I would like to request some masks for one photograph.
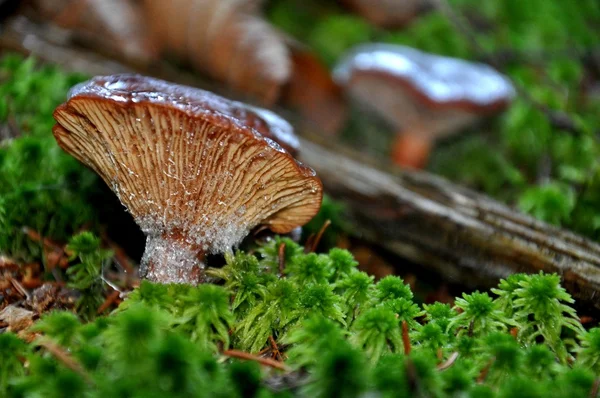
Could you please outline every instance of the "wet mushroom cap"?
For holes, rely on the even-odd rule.
[[[461,108],[469,110],[492,111],[506,106],[515,95],[515,91],[509,79],[487,65],[448,57],[425,53],[412,48],[398,45],[371,44],[358,47],[342,59],[334,71],[334,77],[337,82],[346,86],[356,75],[372,75],[391,83],[397,83],[416,96],[424,105],[441,108]]]
[[[396,128],[418,132],[432,138],[447,135],[467,125],[479,116],[495,113],[505,108],[515,95],[515,91],[509,79],[487,65],[426,53],[404,46],[380,44],[371,44],[357,47],[341,60],[334,70],[334,78],[346,91],[350,96],[367,107],[373,109]]]
[[[228,100],[209,92],[137,75],[115,75],[95,78],[72,89],[68,100],[53,112],[57,123],[53,129],[56,140],[63,149],[94,170],[109,184],[146,234],[177,241],[205,254],[222,252],[239,243],[251,228],[261,224],[278,233],[285,233],[308,222],[318,211],[322,197],[322,185],[313,170],[296,161],[283,147],[293,151],[298,142],[288,129],[271,113],[263,114],[241,103]]]

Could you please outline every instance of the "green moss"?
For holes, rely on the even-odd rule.
[[[2,358],[2,367],[0,370],[0,394],[6,394],[10,384],[16,379],[22,377],[27,373],[22,361],[29,353],[29,348],[25,342],[20,339],[15,335],[11,333],[0,333],[0,354]]]
[[[29,227],[45,236],[49,236],[56,240],[65,241],[79,228],[86,224],[94,224],[97,220],[95,211],[90,203],[90,197],[96,192],[98,177],[62,151],[50,133],[54,122],[52,115],[53,109],[63,101],[69,88],[84,78],[80,75],[67,74],[54,67],[47,66],[39,67],[33,57],[26,60],[16,56],[5,56],[0,61],[0,96],[3,100],[0,124],[9,124],[20,133],[20,137],[12,141],[0,143],[0,252],[18,259],[29,261],[40,258],[41,248],[38,243],[30,241],[22,232],[23,227]]]
[[[455,308],[439,303],[421,306],[413,302],[411,289],[399,277],[387,277],[373,285],[372,278],[357,270],[355,262],[345,251],[333,250],[331,255],[316,256],[292,249],[290,264],[320,261],[315,268],[329,270],[318,278],[273,275],[268,256],[261,258],[243,252],[227,255],[227,266],[210,274],[224,278],[224,285],[160,285],[145,281],[129,295],[113,315],[84,324],[72,313],[56,312],[45,315],[32,329],[43,335],[31,345],[44,347],[43,341],[51,341],[68,352],[82,367],[77,372],[43,348],[31,349],[11,334],[0,335],[4,363],[1,387],[15,396],[39,394],[52,397],[66,391],[91,396],[135,396],[197,396],[216,394],[223,396],[267,396],[275,393],[257,364],[245,364],[230,360],[221,354],[228,347],[255,353],[273,349],[273,340],[294,371],[309,373],[300,389],[284,390],[293,395],[354,397],[368,391],[386,396],[508,396],[521,389],[531,397],[549,391],[569,391],[571,384],[576,397],[590,393],[599,362],[600,349],[598,328],[585,332],[571,306],[573,300],[561,286],[559,277],[553,274],[517,275],[503,281],[493,291],[496,297],[478,292],[457,298]],[[92,236],[83,235],[73,239],[70,246],[83,261],[101,252]],[[254,276],[253,291],[238,281],[244,273]],[[408,347],[403,337],[402,320],[408,325]],[[521,385],[525,377],[536,380],[535,387]],[[437,368],[458,354],[444,371]],[[345,296],[353,303],[347,308],[341,305]],[[26,357],[31,365],[25,369],[21,357]],[[511,313],[502,312],[510,303],[514,307]],[[516,338],[506,331],[516,327]],[[406,349],[412,350],[410,356],[403,355]],[[235,299],[239,295],[246,297],[241,302]],[[479,379],[486,387],[476,386]]]
[[[491,298],[487,293],[475,292],[471,294],[463,293],[462,297],[456,299],[455,308],[460,311],[451,321],[448,328],[458,328],[458,337],[467,334],[471,336],[479,336],[500,330],[505,331],[511,322],[509,318],[498,309],[498,303]]]
[[[78,300],[76,306],[79,314],[87,319],[93,318],[104,299],[103,294],[104,284],[101,278],[103,267],[107,266],[113,256],[112,251],[102,249],[100,245],[100,239],[89,232],[83,232],[71,238],[67,247],[67,251],[71,253],[69,259],[72,263],[66,272],[69,280],[68,286],[76,289],[81,292],[81,296]]]

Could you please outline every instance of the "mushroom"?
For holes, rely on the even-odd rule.
[[[155,46],[145,27],[145,22],[139,6],[136,2],[119,0],[32,0],[31,4],[38,17],[70,31],[76,40],[88,44],[90,48],[101,49],[135,62],[147,63],[156,59],[157,54]]]
[[[415,49],[399,45],[371,44],[357,47],[344,57],[334,70],[334,80],[345,87],[346,92],[354,99],[375,111],[402,133],[393,148],[393,157],[396,163],[406,166],[423,167],[434,140],[451,134],[469,125],[481,116],[495,113],[507,107],[516,93],[509,79],[487,65],[453,58],[425,53]]]
[[[392,28],[398,28],[406,25],[418,16],[433,9],[436,4],[431,0],[343,0],[342,2],[357,13],[373,24],[381,27]]]
[[[189,63],[198,70],[242,93],[249,94],[267,104],[273,104],[279,98],[281,87],[289,80],[292,66],[289,57],[289,53],[282,35],[263,18],[260,11],[262,2],[254,0],[182,0],[175,1],[153,0],[143,0],[141,3],[145,12],[148,27],[160,50],[165,53],[169,53]]]
[[[293,150],[296,144],[288,124],[271,112],[228,100],[209,92],[138,75],[127,74],[96,77],[71,89],[67,100],[53,112],[57,123],[53,129],[54,136],[63,149],[98,173],[113,190],[147,236],[146,248],[142,260],[141,275],[149,280],[164,283],[199,283],[203,281],[204,258],[206,254],[228,251],[242,240],[252,228],[262,224],[276,233],[286,233],[308,222],[319,210],[322,197],[322,185],[313,170],[297,161],[281,145]]]
[[[322,132],[329,135],[335,135],[344,124],[347,111],[347,106],[341,89],[333,80],[329,70],[309,48],[293,39],[288,38],[287,42],[290,50],[293,69],[291,77],[283,90],[282,96],[286,105],[298,112],[306,128],[311,129],[317,128]]]

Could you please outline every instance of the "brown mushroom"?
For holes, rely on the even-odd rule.
[[[133,62],[149,62],[156,58],[156,50],[150,36],[146,31],[142,13],[137,3],[129,1],[117,0],[34,0],[30,2],[37,16],[45,20],[49,20],[53,23],[72,32],[78,41],[86,43],[92,48],[104,50],[127,59]]]
[[[342,0],[345,4],[373,24],[383,27],[390,28],[398,28],[406,25],[416,17],[434,8],[435,4],[432,0]]]
[[[290,50],[293,68],[291,77],[284,88],[282,96],[286,106],[293,109],[301,116],[306,128],[311,129],[316,127],[322,132],[329,135],[335,135],[344,124],[347,114],[346,103],[341,89],[333,80],[329,70],[310,49],[295,40],[288,38],[287,42]]]
[[[397,163],[407,166],[422,167],[435,139],[449,135],[469,125],[482,116],[492,114],[506,108],[514,96],[515,91],[509,79],[487,65],[463,60],[425,53],[412,48],[396,45],[372,44],[357,47],[342,59],[334,71],[334,79],[345,88],[348,94],[362,104],[373,109],[394,126],[402,132],[394,147],[394,158]]]
[[[148,237],[142,263],[142,276],[157,282],[198,283],[203,281],[203,258],[205,254],[228,251],[242,240],[251,229],[262,224],[277,233],[286,233],[307,222],[319,211],[322,195],[322,186],[314,171],[298,162],[268,135],[285,143],[281,128],[274,128],[273,113],[266,115],[241,103],[228,100],[209,92],[137,75],[114,75],[95,78],[70,90],[68,101],[57,108],[53,114],[57,122],[53,129],[54,136],[63,149],[97,172],[118,196]]]
[[[281,87],[290,77],[291,67],[288,50],[281,35],[260,15],[261,2],[253,0],[142,0],[149,29],[162,52],[170,53],[181,59],[189,62],[198,70],[240,92],[252,95],[266,104],[272,104],[278,99]]]

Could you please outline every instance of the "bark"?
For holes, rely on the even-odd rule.
[[[314,138],[301,140],[302,161],[314,168],[322,180],[326,191],[334,198],[346,204],[354,230],[358,235],[395,253],[442,274],[445,278],[475,287],[488,287],[496,284],[498,280],[516,272],[556,272],[562,276],[565,286],[575,298],[600,308],[600,300],[596,297],[600,289],[600,245],[568,231],[547,224],[520,213],[486,196],[456,185],[442,178],[420,171],[407,171],[389,172],[368,164],[358,154],[331,149]]]

